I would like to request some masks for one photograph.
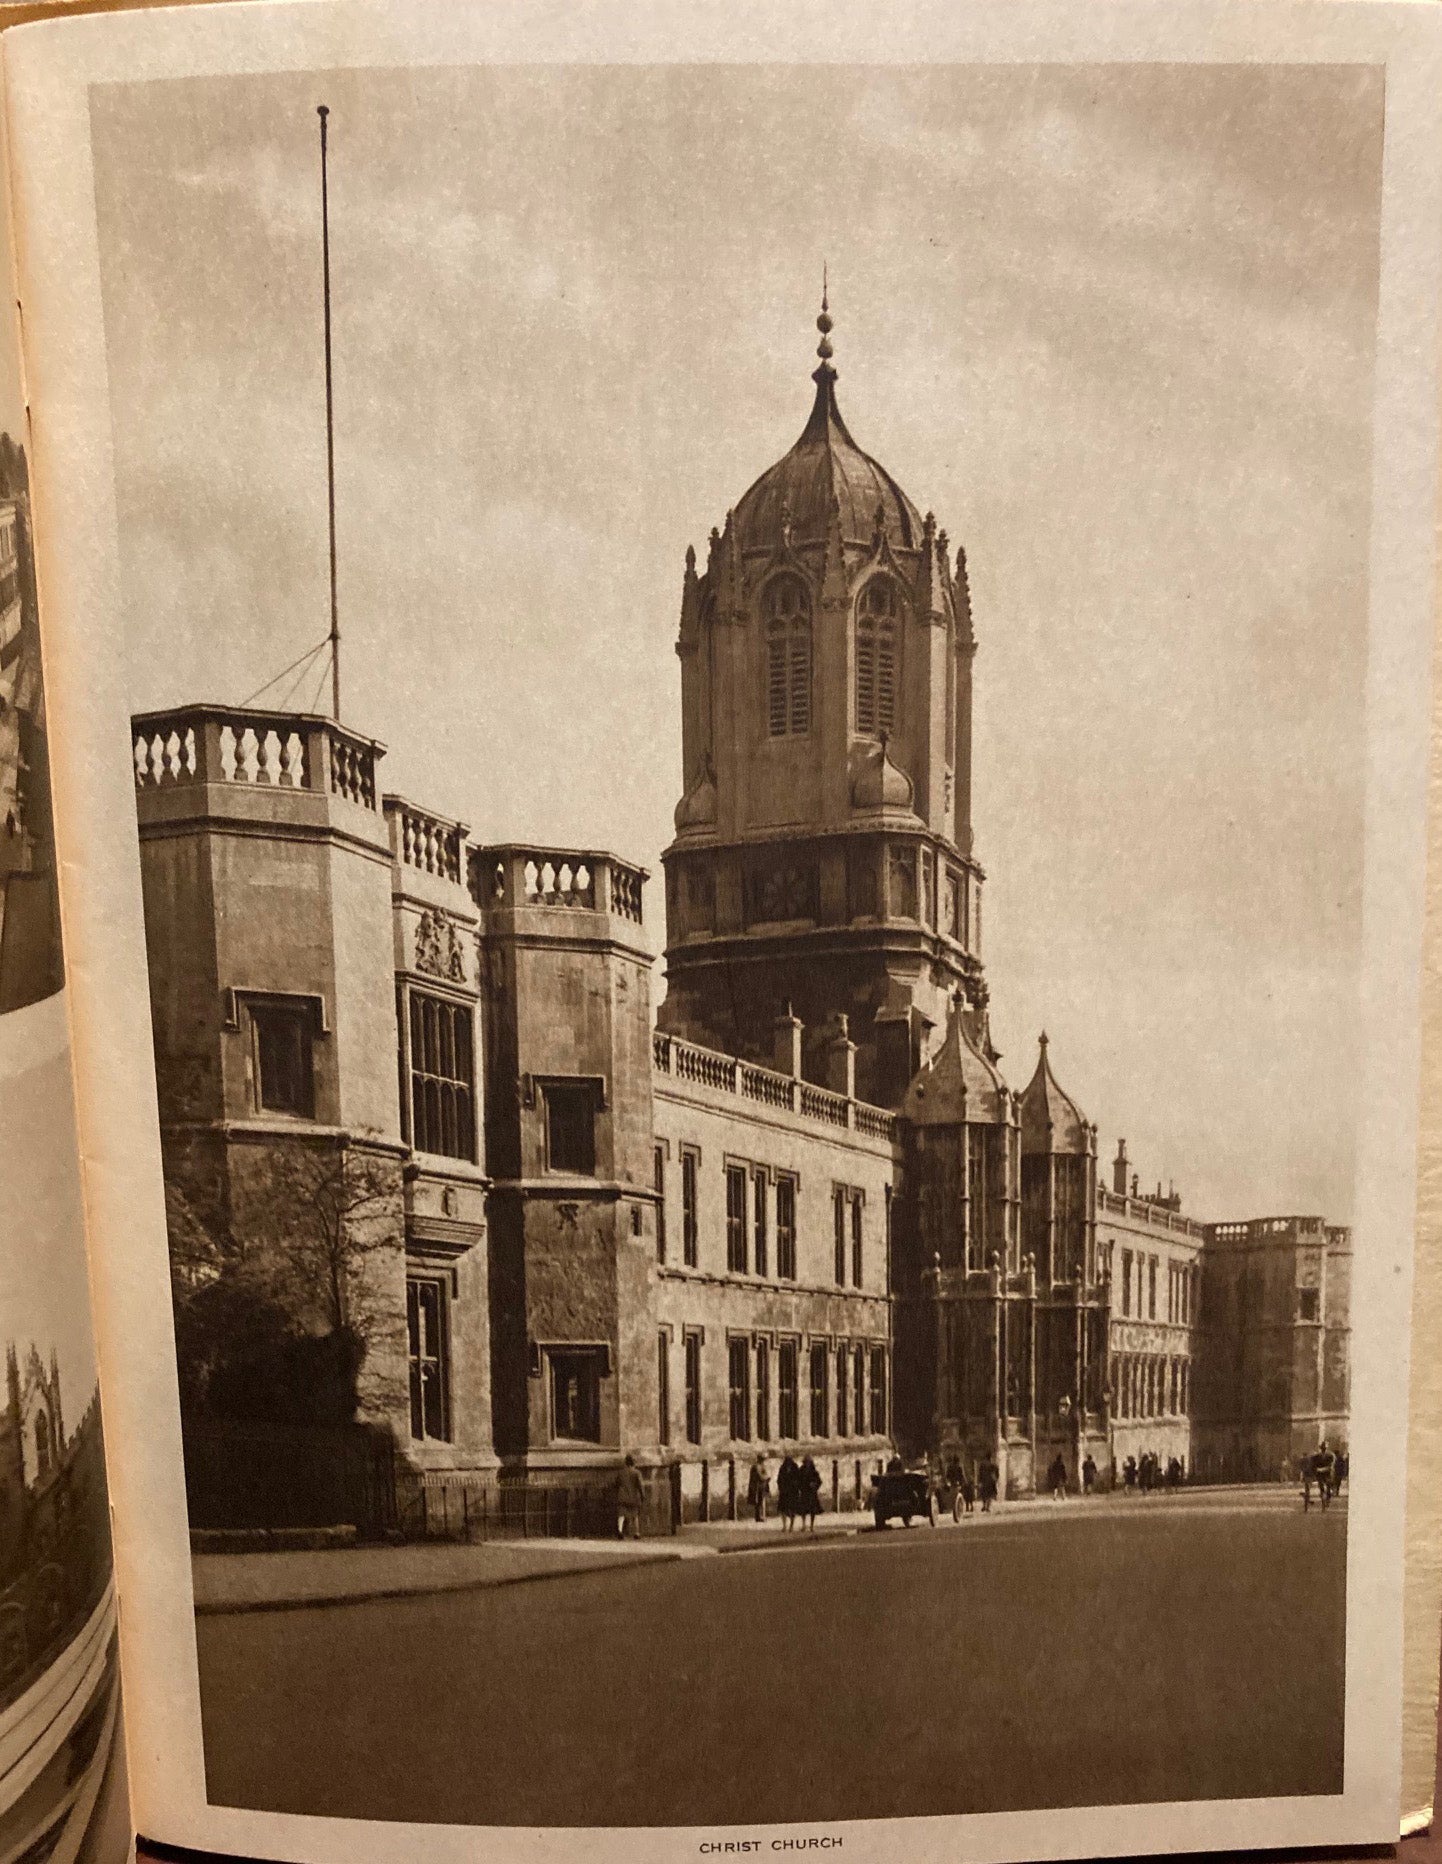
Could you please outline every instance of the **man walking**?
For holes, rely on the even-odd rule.
[[[1082,1465],[1082,1477],[1083,1495],[1088,1497],[1092,1492],[1096,1481],[1097,1467],[1092,1456],[1088,1451]]]
[[[758,1453],[753,1460],[748,1481],[748,1500],[753,1510],[755,1522],[762,1525],[766,1516],[766,1505],[770,1490],[770,1478],[764,1458]]]
[[[618,1484],[618,1529],[621,1539],[639,1539],[641,1534],[641,1513],[645,1493],[643,1479],[635,1464],[634,1455],[626,1454]]]

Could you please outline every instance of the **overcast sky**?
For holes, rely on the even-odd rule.
[[[13,1342],[23,1365],[32,1342],[47,1363],[52,1349],[58,1353],[66,1428],[73,1431],[95,1388],[96,1376],[83,1239],[83,1210],[77,1153],[72,1144],[56,1143],[74,1124],[69,1055],[62,1049],[57,1056],[16,1073],[0,1073],[0,1099],[4,1106],[3,1153],[6,1163],[0,1171],[0,1351]]]
[[[1382,116],[1381,73],[1343,68],[506,68],[190,81],[91,93],[134,704],[243,698],[327,631],[316,102],[330,104],[340,575],[346,717],[389,744],[386,784],[494,836],[613,846],[653,868],[648,917],[660,943],[659,864],[680,782],[677,623],[683,557],[797,435],[809,410],[820,266],[830,264],[840,403],[853,434],[968,551],[977,630],[975,823],[987,884],[985,954],[1004,1071],[1023,1085],[1044,1025],[1058,1074],[1114,1148],[1122,1132],[1145,1179],[1174,1178],[1200,1216],[1351,1211],[1355,1100],[1370,409]]]

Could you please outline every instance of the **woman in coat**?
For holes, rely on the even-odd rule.
[[[804,1517],[808,1531],[814,1531],[816,1518],[820,1510],[820,1498],[822,1482],[821,1473],[809,1453],[804,1459],[800,1471],[800,1512]]]
[[[783,1522],[783,1531],[789,1532],[793,1529],[799,1509],[799,1488],[801,1469],[788,1451],[779,1468],[777,1482],[778,1503]]]

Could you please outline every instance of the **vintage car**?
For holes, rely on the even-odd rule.
[[[937,1500],[930,1473],[926,1468],[916,1469],[889,1469],[872,1477],[870,1502],[876,1527],[885,1528],[891,1518],[899,1517],[905,1526],[910,1526],[914,1518],[927,1519],[935,1526],[937,1518]]]

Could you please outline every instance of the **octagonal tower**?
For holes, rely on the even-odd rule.
[[[704,571],[687,550],[678,650],[682,663],[683,791],[665,858],[668,991],[661,1027],[742,1056],[771,1059],[777,1018],[789,1009],[804,1023],[803,1072],[823,1079],[826,1045],[843,1013],[857,1042],[856,1093],[896,1107],[956,997],[977,1010],[986,1004],[980,956],[981,869],[974,857],[970,813],[972,627],[963,552],[952,567],[946,535],[853,440],[837,406],[828,308],[823,297],[813,410],[795,446],[753,484],[712,537]]]

